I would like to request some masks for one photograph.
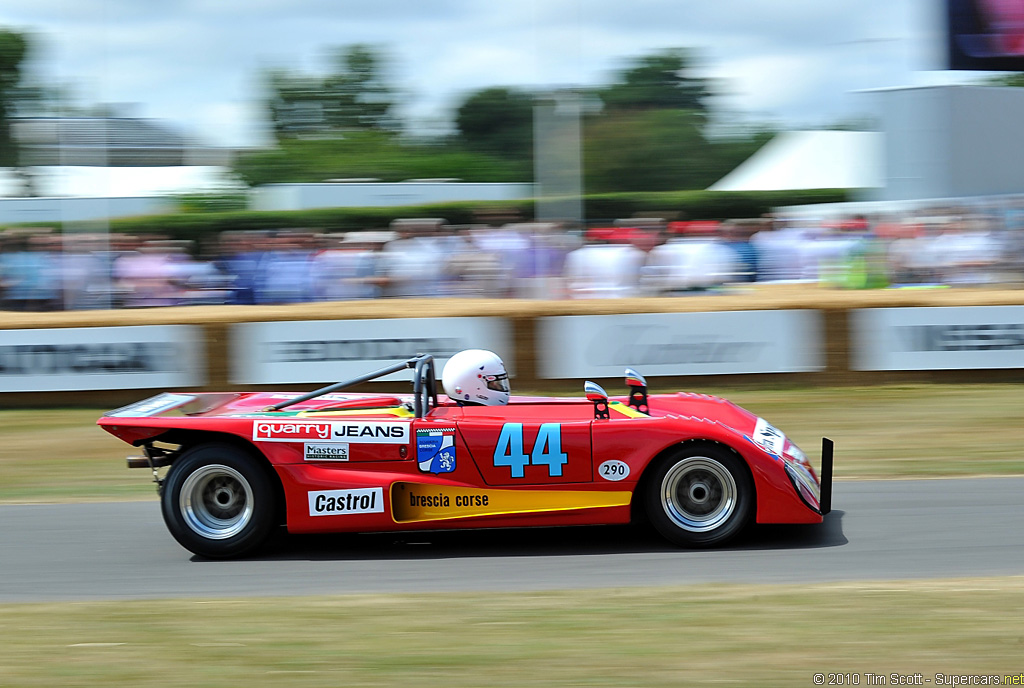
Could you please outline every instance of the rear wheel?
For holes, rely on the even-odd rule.
[[[163,486],[161,502],[164,520],[173,537],[183,546],[198,555],[214,558],[241,556],[262,545],[274,526],[275,499],[270,477],[264,466],[248,453],[234,446],[223,444],[206,444],[189,449],[173,463]]]
[[[752,480],[742,460],[727,450],[712,444],[701,444],[683,447],[665,458],[656,466],[646,485],[645,504],[650,521],[662,535],[675,544],[691,547],[707,547],[721,544],[736,536],[749,522],[754,506],[754,489]]]

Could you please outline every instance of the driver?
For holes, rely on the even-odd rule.
[[[461,405],[505,405],[509,402],[510,392],[507,372],[501,359],[493,352],[480,349],[468,349],[457,353],[448,360],[442,371],[443,386],[447,395]]]

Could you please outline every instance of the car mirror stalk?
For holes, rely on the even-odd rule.
[[[594,419],[609,419],[610,415],[608,395],[606,391],[599,385],[591,381],[586,381],[584,387],[586,398],[594,404]]]
[[[649,414],[647,387],[646,379],[640,374],[632,368],[626,368],[625,373],[625,381],[630,390],[629,399],[628,404],[640,413]]]

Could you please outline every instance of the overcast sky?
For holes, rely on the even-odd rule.
[[[859,90],[963,80],[968,74],[938,73],[943,57],[941,0],[432,0],[380,0],[356,2],[345,0],[0,0],[0,26],[36,34],[39,52],[32,68],[44,82],[70,84],[79,103],[133,103],[132,115],[167,119],[187,133],[215,146],[259,145],[264,132],[258,97],[261,70],[272,66],[322,73],[330,49],[359,42],[380,46],[391,54],[393,83],[405,93],[404,112],[424,126],[447,119],[467,92],[490,86],[563,86],[603,84],[629,59],[667,48],[693,48],[701,58],[699,74],[718,79],[730,95],[722,104],[749,120],[768,120],[787,128],[811,128],[872,113],[870,98]]]

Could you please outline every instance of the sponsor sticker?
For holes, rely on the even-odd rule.
[[[631,504],[631,491],[595,491],[507,490],[483,489],[456,486],[395,482],[391,490],[391,507],[394,520],[399,523],[452,519],[510,514],[625,506]]]
[[[331,438],[335,441],[344,441],[356,443],[383,444],[397,444],[409,442],[410,422],[334,422]]]
[[[328,422],[319,423],[286,421],[257,421],[253,423],[253,441],[300,442],[308,440],[317,440],[326,441],[331,439],[332,424]]]
[[[349,461],[349,443],[304,443],[304,459],[307,461]]]
[[[308,441],[378,444],[401,444],[409,441],[409,422],[313,422],[290,419],[256,421],[253,425],[253,441],[289,442],[303,442]]]
[[[437,474],[454,472],[456,465],[456,449],[454,444],[455,428],[417,429],[417,456],[419,469],[424,472]]]
[[[380,513],[384,512],[383,488],[379,487],[357,489],[308,492],[310,516],[321,516],[342,515],[366,513]]]
[[[629,465],[622,461],[618,460],[609,460],[601,463],[598,467],[598,475],[605,480],[614,481],[620,481],[626,478],[630,475],[630,469]]]
[[[784,448],[785,440],[785,435],[762,418],[758,418],[752,437],[752,441],[766,451],[777,456],[781,456]]]

